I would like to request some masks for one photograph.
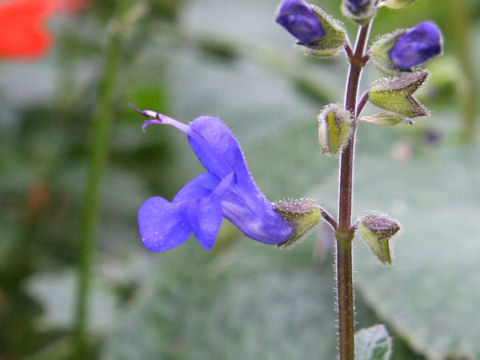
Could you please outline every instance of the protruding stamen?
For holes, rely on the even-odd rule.
[[[142,130],[145,131],[146,127],[152,124],[170,125],[175,127],[184,133],[189,134],[190,130],[189,126],[178,121],[165,115],[159,113],[152,110],[141,110],[134,105],[129,102],[129,106],[135,111],[141,115],[149,118],[153,118],[156,120],[147,120],[142,127]]]

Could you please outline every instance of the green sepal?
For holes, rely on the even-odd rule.
[[[346,32],[342,24],[328,14],[322,9],[314,5],[310,5],[325,32],[325,35],[317,41],[307,44],[300,42],[296,42],[303,47],[307,55],[310,55],[320,57],[329,57],[334,55],[343,49],[346,42]]]
[[[353,12],[347,5],[345,0],[342,1],[341,10],[343,15],[360,25],[365,25],[376,13],[377,9],[376,0],[370,0],[367,7],[361,12],[357,13]]]
[[[318,136],[320,148],[324,154],[336,155],[341,152],[341,151],[348,141],[352,131],[352,118],[351,113],[346,110],[342,107],[336,104],[330,104],[324,107],[318,116],[319,125],[318,126]]]
[[[276,211],[288,222],[294,226],[294,233],[284,242],[280,244],[276,247],[285,248],[291,247],[304,237],[308,231],[312,229],[321,221],[322,217],[321,208],[311,200],[305,199],[299,199],[301,200],[289,201],[280,201],[273,204]]]
[[[390,78],[382,81],[372,87],[369,93],[369,101],[375,105],[384,109],[401,115],[410,118],[429,115],[428,110],[412,96],[417,89],[422,85],[429,76],[427,69],[412,73],[408,73],[396,78]]]
[[[414,123],[411,120],[398,114],[390,112],[382,112],[375,115],[366,116],[362,116],[358,119],[361,121],[367,122],[374,125],[379,126],[394,126],[400,123],[405,123],[411,125]]]
[[[389,241],[400,229],[400,225],[395,221],[385,215],[376,213],[364,216],[359,222],[358,227],[369,247],[379,260],[384,264],[392,264]]]
[[[382,36],[375,41],[372,46],[370,50],[371,54],[371,58],[376,66],[383,72],[387,74],[393,75],[398,74],[402,72],[394,66],[390,59],[389,54],[390,50],[392,49],[399,37],[405,34],[409,30],[405,29],[402,29]]]
[[[383,0],[380,6],[385,7],[396,10],[405,8],[406,7],[410,5],[417,0]]]

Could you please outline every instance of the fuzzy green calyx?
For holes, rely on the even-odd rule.
[[[372,59],[374,64],[384,73],[388,74],[393,75],[400,73],[401,71],[395,67],[390,58],[389,53],[394,46],[397,40],[409,30],[403,29],[384,35],[379,38],[373,44],[370,50]]]
[[[429,72],[426,70],[416,72],[409,73],[396,78],[386,80],[372,87],[369,96],[369,101],[375,105],[391,112],[396,113],[405,117],[412,118],[430,115],[426,108],[413,97],[414,92],[422,85],[429,76]]]
[[[286,241],[276,246],[282,248],[287,248],[292,246],[302,238],[307,232],[315,227],[319,223],[322,218],[321,208],[311,200],[302,199],[290,202],[282,201],[276,202],[273,204],[276,211],[295,227],[294,233]]]
[[[382,8],[383,6],[385,7],[396,10],[404,8],[410,5],[417,0],[384,0],[381,4]]]
[[[370,214],[363,217],[359,223],[358,227],[368,245],[372,251],[381,262],[385,264],[392,264],[389,240],[400,230],[400,226],[398,223],[387,216],[382,214]]]
[[[330,104],[324,107],[318,116],[318,134],[319,144],[322,151],[325,154],[338,155],[346,144],[352,132],[352,114],[337,104]]]
[[[325,32],[325,36],[314,42],[306,44],[299,41],[297,44],[303,46],[307,55],[310,55],[320,57],[330,57],[342,50],[346,42],[346,33],[344,28],[340,22],[332,17],[319,7],[312,5],[310,5]]]

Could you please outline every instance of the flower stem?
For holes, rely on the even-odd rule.
[[[117,30],[112,32],[106,46],[103,65],[104,73],[98,96],[99,100],[92,122],[90,137],[90,147],[88,171],[83,208],[81,216],[81,231],[79,241],[79,254],[78,283],[76,299],[75,315],[73,327],[73,359],[88,359],[88,353],[88,302],[91,290],[92,267],[96,245],[97,230],[99,219],[99,210],[101,185],[108,157],[109,143],[113,117],[112,108],[120,59],[119,56],[121,45],[120,37]]]
[[[352,207],[353,173],[356,121],[357,117],[356,111],[358,90],[362,69],[368,59],[365,55],[365,49],[370,32],[371,20],[365,25],[359,28],[355,49],[351,57],[345,99],[345,107],[354,117],[352,136],[342,152],[340,160],[339,216],[338,228],[336,232],[337,245],[336,254],[337,288],[337,301],[338,307],[340,360],[354,360],[354,307],[352,249],[352,242],[354,234],[351,221]]]

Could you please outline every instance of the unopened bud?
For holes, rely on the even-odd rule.
[[[277,247],[290,247],[303,237],[305,234],[319,223],[322,217],[321,208],[311,200],[302,199],[290,202],[282,201],[273,204],[276,211],[285,218],[285,220],[292,224],[295,228],[294,232],[287,241],[277,245]]]
[[[310,4],[303,0],[284,0],[280,6],[276,18],[276,22],[285,28],[287,31],[301,42],[305,44],[310,44],[319,40],[325,36],[325,31],[316,16]]]
[[[359,24],[362,25],[366,24],[370,18],[371,18],[375,15],[377,7],[376,0],[343,0],[341,9],[343,14],[347,17]]]
[[[346,35],[345,30],[340,23],[327,14],[321,9],[303,0],[284,0],[280,6],[276,18],[276,22],[282,26],[298,40],[297,44],[302,46],[309,55],[322,57],[326,57],[334,55],[342,49],[346,41]]]
[[[401,77],[385,80],[372,87],[369,94],[369,101],[375,105],[387,110],[401,115],[410,118],[429,115],[428,110],[413,97],[414,92],[423,84],[428,77],[429,72],[425,70],[403,75]]]
[[[394,73],[404,71],[411,71],[413,68],[442,53],[443,38],[438,26],[432,22],[422,22],[413,28],[405,30],[401,30],[385,35],[375,42],[371,49],[372,58],[377,67],[384,72],[389,73]]]
[[[318,133],[319,143],[323,153],[335,155],[339,153],[347,143],[352,131],[352,114],[337,104],[329,104],[321,111],[318,117],[319,124],[318,127]]]
[[[391,264],[392,262],[391,257],[389,240],[400,230],[400,226],[398,223],[387,216],[382,214],[370,214],[363,217],[359,223],[358,227],[371,250],[381,262]]]

